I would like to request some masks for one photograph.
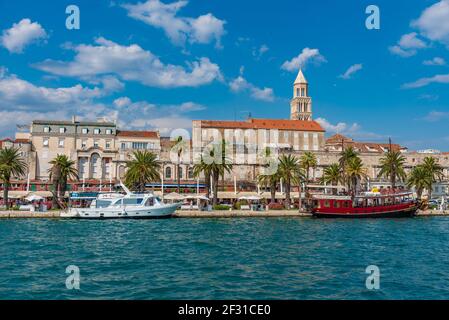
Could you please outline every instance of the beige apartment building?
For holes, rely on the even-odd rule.
[[[75,117],[70,121],[34,120],[31,124],[29,133],[19,133],[23,138],[28,137],[34,154],[30,169],[31,179],[45,181],[49,179],[49,170],[51,166],[49,162],[59,154],[64,154],[76,162],[80,179],[98,179],[110,180],[122,177],[125,171],[126,161],[130,159],[131,153],[136,150],[147,150],[160,155],[160,140],[159,133],[155,131],[126,131],[118,130],[115,123],[104,120],[93,122],[76,121]]]

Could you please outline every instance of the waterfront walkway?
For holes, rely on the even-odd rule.
[[[244,211],[240,210],[224,211],[194,211],[178,210],[174,215],[175,218],[237,218],[260,217],[264,218],[269,217],[299,217],[297,218],[311,217],[312,215],[306,212],[300,212],[293,210],[282,210],[260,211]],[[54,210],[56,211],[41,212],[19,211],[0,211],[0,219],[3,218],[60,218],[61,211]],[[449,216],[449,210],[442,211],[436,210],[427,210],[425,211],[419,211],[417,215],[421,217],[440,216]]]

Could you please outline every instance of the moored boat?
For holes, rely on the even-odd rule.
[[[100,194],[92,203],[89,208],[71,208],[66,212],[62,213],[61,217],[67,218],[90,219],[139,219],[170,218],[181,205],[180,203],[169,204],[165,204],[157,197],[151,193],[138,194],[130,192],[123,184],[122,186],[126,192],[126,195],[118,193],[114,194]]]
[[[409,217],[414,216],[418,208],[418,203],[414,198],[412,192],[406,192],[403,191],[399,192],[384,193],[378,192],[365,192],[353,197],[349,196],[333,195],[315,195],[313,199],[314,206],[311,213],[316,217],[321,218],[386,218]]]

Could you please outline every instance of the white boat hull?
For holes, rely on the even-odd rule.
[[[170,218],[181,205],[182,204],[164,204],[157,206],[148,207],[142,206],[133,206],[121,208],[105,207],[107,208],[72,208],[68,211],[61,214],[61,217],[67,218],[88,219],[147,219],[166,218]]]

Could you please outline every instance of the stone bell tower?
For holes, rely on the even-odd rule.
[[[294,83],[294,89],[293,98],[290,103],[291,109],[291,117],[290,115],[291,120],[299,120],[312,121],[312,102],[308,92],[308,83],[304,76],[302,70],[300,69],[296,79]]]

